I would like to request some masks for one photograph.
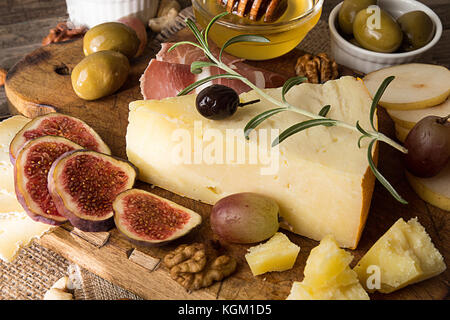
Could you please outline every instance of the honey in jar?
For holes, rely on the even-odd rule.
[[[225,51],[235,56],[251,60],[264,60],[278,57],[290,51],[294,48],[303,40],[306,35],[317,23],[320,17],[322,8],[323,0],[286,0],[287,7],[275,20],[267,23],[262,16],[257,21],[252,20],[247,16],[241,17],[235,14],[230,14],[224,17],[214,24],[209,33],[210,38],[220,47],[228,40],[233,37],[244,34],[260,35],[265,37],[270,40],[270,43],[258,43],[244,42],[231,45]],[[218,0],[193,0],[193,7],[197,22],[204,28],[214,16],[227,10]]]

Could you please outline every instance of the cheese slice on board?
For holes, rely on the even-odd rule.
[[[230,119],[217,121],[205,119],[196,111],[194,95],[159,100],[135,101],[130,104],[129,122],[126,139],[128,159],[139,168],[141,180],[190,198],[211,204],[228,195],[240,192],[255,192],[272,197],[280,205],[280,214],[288,224],[286,228],[298,234],[320,241],[325,235],[332,234],[342,247],[356,248],[367,217],[374,185],[374,179],[367,162],[367,138],[361,148],[357,144],[360,134],[346,128],[321,126],[308,129],[288,138],[280,144],[278,149],[270,147],[272,141],[285,129],[308,118],[293,112],[280,113],[263,122],[250,136],[250,140],[245,139],[243,129],[249,120],[260,113],[278,106],[265,100],[239,109]],[[302,84],[290,89],[286,99],[295,106],[317,114],[326,105],[332,105],[327,117],[342,120],[354,126],[358,120],[363,128],[370,129],[369,112],[372,101],[362,81],[351,77],[343,77],[338,80],[328,82],[323,85],[311,84]],[[248,101],[261,98],[255,91],[240,95],[241,101]],[[281,100],[281,88],[265,90],[269,95]],[[242,154],[247,155],[242,162]]]
[[[15,116],[0,122],[0,259],[9,262],[13,260],[21,248],[30,244],[33,239],[37,238],[50,231],[55,227],[33,221],[25,212],[17,200],[14,191],[14,181],[13,166],[10,161],[9,154],[9,144],[15,135],[30,119],[20,116]]]

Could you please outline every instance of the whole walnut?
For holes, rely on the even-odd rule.
[[[326,53],[319,53],[318,55],[314,56],[310,54],[306,54],[298,58],[295,69],[297,76],[303,76],[307,78],[309,83],[324,83],[329,80],[333,80],[339,78],[339,69],[337,64],[334,60],[330,59]]]
[[[166,255],[163,260],[164,265],[169,268],[171,277],[189,291],[196,290],[210,286],[216,281],[220,281],[235,271],[237,263],[235,259],[226,255],[217,256],[208,254],[204,243],[195,243],[190,245],[182,245]]]

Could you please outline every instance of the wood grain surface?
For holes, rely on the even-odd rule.
[[[165,190],[139,182],[136,187],[148,190],[200,213],[204,221],[199,229],[167,246],[156,248],[137,247],[128,242],[117,230],[113,229],[106,244],[99,246],[72,232],[72,226],[66,225],[43,237],[39,242],[77,264],[110,281],[147,299],[286,299],[293,281],[302,279],[304,266],[310,251],[318,242],[287,232],[290,239],[302,248],[293,269],[282,273],[274,272],[255,277],[251,273],[244,256],[249,245],[231,245],[221,241],[221,250],[235,257],[238,262],[237,270],[231,277],[206,289],[192,292],[187,292],[169,277],[168,271],[161,263],[152,271],[129,258],[135,248],[155,259],[162,259],[165,254],[181,243],[202,242],[211,245],[216,240],[209,225],[209,215],[211,206],[173,194]],[[125,158],[125,138],[129,102],[142,98],[139,91],[138,80],[153,53],[148,51],[142,58],[132,61],[132,71],[127,83],[117,94],[92,102],[83,101],[73,93],[70,82],[70,71],[83,56],[80,40],[39,48],[28,55],[8,73],[6,88],[13,111],[32,116],[48,112],[57,111],[78,117],[93,127],[111,148],[115,155]],[[428,232],[436,246],[444,256],[447,264],[450,257],[449,239],[450,231],[450,217],[448,213],[427,204],[418,198],[405,179],[399,153],[386,145],[381,145],[379,167],[381,171],[410,204],[406,206],[399,204],[378,182],[376,185],[368,220],[357,250],[351,251],[354,256],[353,265],[398,218],[402,217],[406,220],[417,216]],[[408,287],[388,295],[371,294],[371,299],[444,299],[448,297],[449,270],[437,277]],[[284,57],[264,62],[251,62],[270,70],[293,76],[295,59],[301,52],[295,51]],[[382,108],[380,114],[380,130],[393,137],[393,124]],[[184,30],[178,35],[179,39],[188,37]]]

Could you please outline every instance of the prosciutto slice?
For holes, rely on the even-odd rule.
[[[163,43],[162,48],[156,56],[156,58],[151,60],[140,80],[141,86],[141,92],[145,100],[154,99],[162,99],[175,96],[182,90],[194,82],[212,75],[222,74],[224,71],[216,67],[203,68],[203,72],[199,74],[192,74],[190,70],[191,63],[195,61],[208,61],[202,50],[190,45],[181,45],[169,52],[167,51],[174,43]],[[245,64],[242,59],[237,58],[224,52],[221,60],[230,67],[248,79],[259,88],[269,88],[280,87],[288,79],[284,76]],[[228,86],[232,88],[239,94],[251,90],[251,88],[239,80],[222,78],[211,81],[193,91],[197,93],[210,84],[220,84]],[[216,57],[219,53],[219,49],[211,46],[211,50]]]
[[[169,52],[168,51],[175,43],[166,42],[168,43],[162,43],[161,49],[156,56],[156,60],[163,61],[174,63],[187,64],[189,65],[196,61],[208,61],[208,60],[203,51],[196,47],[187,44],[181,45],[175,48]],[[244,59],[238,58],[231,55],[223,51],[222,57],[222,61],[229,66],[234,69],[236,63],[244,62]],[[219,57],[220,49],[212,43],[208,45],[214,56]]]
[[[190,65],[184,64],[173,63],[152,59],[141,78],[141,91],[145,100],[154,99],[158,100],[175,96],[186,87],[191,84],[210,75],[214,75],[224,73],[218,67],[203,68],[203,73],[197,74],[190,73]],[[198,93],[205,87],[211,84],[221,84],[233,88],[238,94],[251,90],[251,88],[239,80],[235,79],[230,79],[223,78],[217,79],[195,89],[192,93]],[[263,84],[264,78],[258,79],[254,78],[252,82]]]

